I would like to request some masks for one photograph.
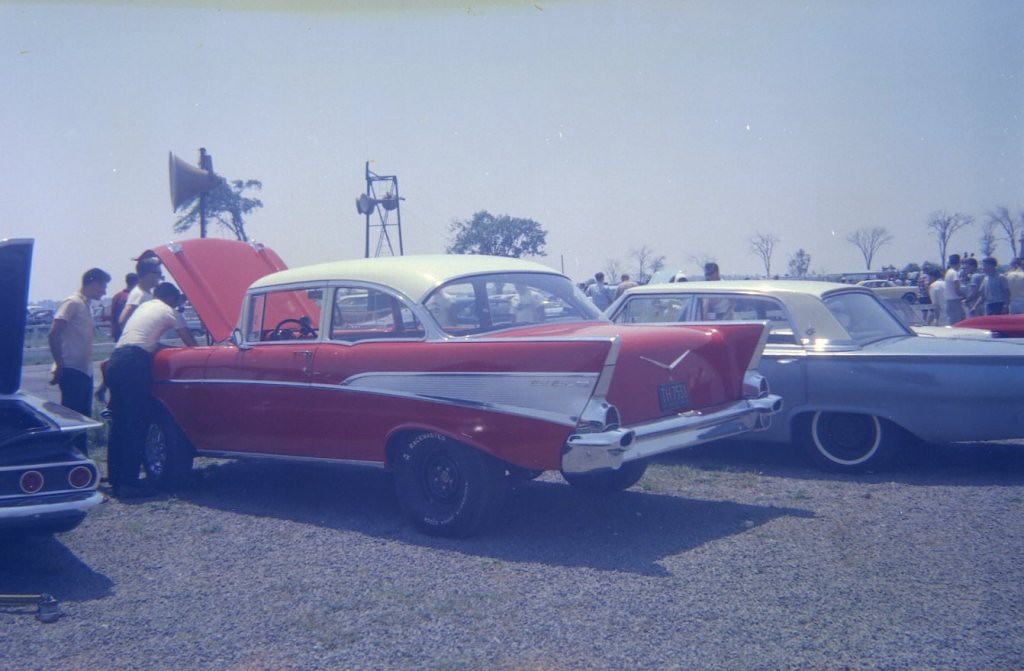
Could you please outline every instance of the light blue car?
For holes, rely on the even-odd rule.
[[[1020,344],[1002,341],[919,336],[895,315],[870,289],[835,283],[787,280],[766,281],[749,280],[650,285],[630,289],[609,307],[605,314],[619,323],[766,321],[770,324],[767,344],[758,367],[783,400],[783,409],[758,439],[788,443],[799,441],[817,464],[836,471],[859,472],[878,469],[912,436],[931,443],[1024,438],[1024,349]]]

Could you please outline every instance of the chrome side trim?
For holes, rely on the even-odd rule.
[[[781,410],[782,406],[781,397],[770,394],[760,398],[737,401],[713,412],[703,413],[692,411],[666,419],[632,427],[623,427],[599,433],[573,434],[566,442],[562,459],[562,471],[579,474],[610,469],[615,470],[627,462],[650,457],[730,436],[765,428],[767,418]]]
[[[223,459],[247,459],[292,462],[333,464],[340,464],[365,467],[384,468],[384,462],[346,459],[338,459],[319,457],[293,456],[263,453],[242,452],[219,450],[196,450],[198,456]]]

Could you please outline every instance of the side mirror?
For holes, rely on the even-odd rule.
[[[243,335],[239,328],[236,328],[232,331],[230,339],[232,343],[241,350],[244,351],[252,348],[252,346],[244,342]]]

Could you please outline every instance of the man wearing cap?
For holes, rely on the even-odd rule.
[[[143,303],[153,299],[153,289],[163,278],[160,260],[153,257],[139,259],[136,265],[138,282],[129,293],[119,317],[120,331],[124,328],[133,312]]]
[[[61,404],[89,417],[92,409],[93,372],[92,349],[95,326],[90,302],[102,298],[112,277],[100,268],[91,268],[83,274],[80,289],[63,301],[57,309],[48,337],[49,346],[54,362],[50,384],[58,384],[61,392]],[[83,431],[76,439],[76,445],[83,454],[87,454],[87,436]]]
[[[112,415],[108,446],[108,475],[113,495],[122,499],[143,495],[144,491],[139,488],[139,474],[142,458],[143,445],[153,409],[151,390],[153,354],[160,348],[160,337],[169,330],[175,330],[187,347],[195,346],[196,342],[177,307],[180,301],[180,291],[172,284],[165,282],[156,285],[153,293],[154,299],[139,305],[127,321],[120,339],[112,353],[106,371],[106,381],[111,393],[110,409]]]

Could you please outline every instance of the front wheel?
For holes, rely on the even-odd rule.
[[[417,528],[426,534],[459,538],[470,535],[492,523],[501,510],[509,487],[504,465],[489,455],[435,433],[424,433],[414,437],[400,449],[396,456],[394,467],[396,492],[403,510]]]
[[[875,416],[863,414],[819,411],[810,416],[806,424],[804,439],[806,450],[813,461],[818,465],[832,471],[856,473],[879,469],[887,464],[897,447],[897,426]]]
[[[156,488],[166,491],[178,490],[185,485],[192,469],[194,454],[184,435],[170,417],[162,415],[152,421],[147,432],[143,453],[143,464],[148,479]]]
[[[917,301],[917,297],[916,293],[908,292],[902,296],[903,300],[911,304],[915,304]]]
[[[622,464],[618,470],[608,470],[582,474],[571,474],[563,472],[563,477],[574,489],[590,495],[606,495],[627,489],[637,483],[644,476],[648,463],[646,459],[639,459]]]

